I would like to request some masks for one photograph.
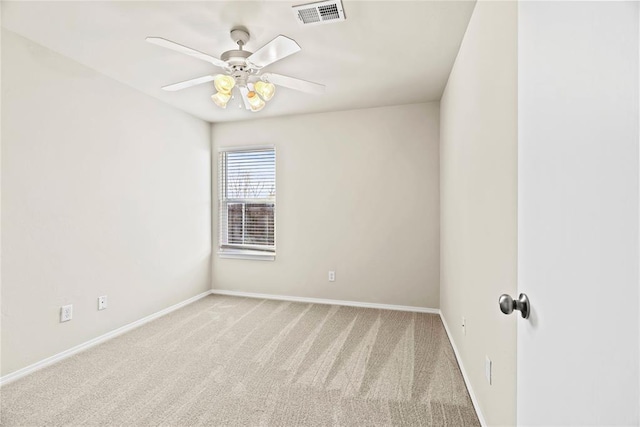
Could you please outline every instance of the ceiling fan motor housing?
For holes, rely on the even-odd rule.
[[[230,33],[231,39],[238,45],[239,49],[226,51],[222,54],[220,59],[228,64],[227,71],[235,78],[238,85],[241,86],[246,86],[247,80],[250,74],[254,71],[247,62],[247,58],[252,55],[252,52],[243,50],[243,46],[250,40],[250,33],[243,27],[234,27]]]
[[[252,70],[248,65],[246,59],[253,53],[243,50],[232,50],[225,52],[221,55],[221,59],[228,63],[227,71],[235,78],[237,83],[241,86],[246,85],[246,82],[249,76],[252,72]]]
[[[252,52],[241,50],[232,50],[224,52],[221,56],[221,60],[227,62],[231,66],[246,66],[246,58],[251,57]]]

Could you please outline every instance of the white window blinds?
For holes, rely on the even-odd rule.
[[[251,149],[222,151],[219,155],[219,198],[220,250],[248,250],[275,253],[275,218],[276,196],[275,151],[272,147],[268,149]]]

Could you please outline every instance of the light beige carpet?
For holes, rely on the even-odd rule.
[[[241,426],[386,425],[475,426],[479,424],[441,320],[438,315],[219,296],[210,296],[125,334],[1,388],[1,426],[59,425],[164,425],[168,426],[217,425]]]

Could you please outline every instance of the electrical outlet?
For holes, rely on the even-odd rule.
[[[466,318],[464,317],[462,317],[462,321],[461,328],[462,326],[463,335],[466,335]]]
[[[486,356],[485,365],[485,375],[487,380],[490,385],[492,384],[492,361],[488,358],[490,357]]]
[[[98,297],[98,310],[103,310],[107,308],[107,295]]]
[[[72,319],[72,311],[73,307],[70,303],[70,305],[66,305],[61,307],[60,314],[60,322],[64,322],[69,321]]]
[[[330,282],[334,282],[335,280],[335,271],[329,271],[328,274],[328,279]]]

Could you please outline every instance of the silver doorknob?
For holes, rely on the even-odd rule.
[[[530,310],[530,305],[529,300],[526,294],[522,293],[519,296],[518,300],[514,300],[510,295],[506,294],[501,295],[499,299],[499,303],[501,311],[505,314],[511,314],[515,310],[521,311],[521,316],[526,319],[529,318]]]

